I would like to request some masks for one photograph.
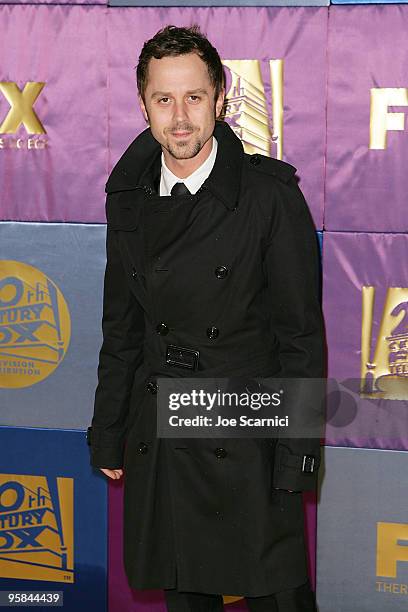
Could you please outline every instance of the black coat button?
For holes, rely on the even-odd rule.
[[[153,381],[149,381],[146,386],[147,391],[152,394],[156,394],[157,392],[157,384]]]
[[[138,274],[137,275],[137,270],[134,268],[132,268],[132,276],[134,279],[137,278]]]
[[[139,444],[138,451],[141,454],[146,454],[148,451],[148,446],[144,442],[140,442]]]
[[[256,155],[252,155],[250,159],[250,163],[254,165],[259,165],[261,163],[261,159],[259,155],[255,154]]]
[[[217,338],[219,334],[219,330],[217,327],[213,326],[212,326],[208,328],[207,327],[207,332],[206,332],[209,339],[215,339]]]
[[[168,326],[164,323],[159,323],[156,327],[157,334],[164,335],[168,334],[169,330]]]
[[[214,450],[214,452],[215,456],[219,459],[224,458],[227,456],[227,452],[224,448],[220,447],[219,447]]]
[[[225,266],[218,266],[215,270],[215,276],[219,279],[223,279],[228,275],[229,271],[227,267]]]

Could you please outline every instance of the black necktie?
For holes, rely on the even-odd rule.
[[[178,182],[176,183],[175,183],[171,190],[170,194],[173,196],[186,195],[191,193],[183,182]]]

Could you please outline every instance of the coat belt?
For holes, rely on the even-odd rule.
[[[166,364],[165,360],[166,358],[165,354],[160,355],[155,352],[151,352],[145,353],[144,364],[145,371],[148,378],[157,377],[181,377],[192,378],[225,377],[232,376],[236,377],[243,376],[257,376],[261,377],[276,376],[280,369],[279,358],[270,351],[264,350],[240,357],[229,358],[221,361],[212,367],[201,369],[199,368],[195,370],[180,366]]]

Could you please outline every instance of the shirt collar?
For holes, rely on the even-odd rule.
[[[212,150],[207,158],[194,172],[184,179],[181,179],[172,173],[166,165],[163,153],[161,155],[161,169],[160,192],[160,196],[168,196],[175,183],[179,182],[183,182],[192,194],[195,194],[210,174],[214,165],[217,153],[218,144],[216,139],[213,135],[212,140]]]

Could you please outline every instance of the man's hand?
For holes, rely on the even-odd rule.
[[[114,469],[100,468],[102,472],[110,478],[115,479],[120,479],[123,474],[123,470],[121,469]]]

